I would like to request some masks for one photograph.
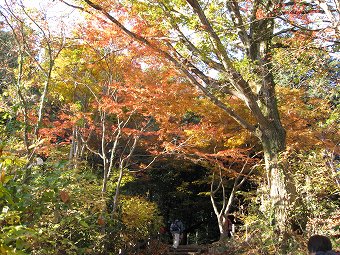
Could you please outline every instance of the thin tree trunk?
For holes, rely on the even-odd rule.
[[[118,204],[118,198],[119,198],[121,182],[123,177],[123,171],[124,171],[123,167],[120,167],[119,170],[119,176],[117,182],[114,198],[113,196],[113,203],[112,214],[113,216],[116,211]]]
[[[17,84],[17,92],[23,107],[24,127],[24,141],[27,153],[28,156],[30,154],[28,132],[28,110],[27,103],[21,90],[21,84],[23,72],[23,52],[20,48],[19,53],[19,60]],[[18,42],[18,47],[21,48],[21,47]]]
[[[115,194],[113,200],[112,216],[113,216],[116,211],[118,204],[118,200],[120,192],[121,180],[122,182],[124,168],[126,167],[130,160],[135,150],[137,143],[139,139],[139,136],[135,136],[134,139],[133,143],[131,146],[129,153],[125,158],[121,158],[119,166],[119,177],[117,182]]]
[[[106,139],[105,141],[106,129],[105,125],[106,119],[106,114],[103,110],[100,114],[101,114],[101,124],[102,128],[101,147],[101,154],[103,165],[103,175],[102,188],[102,192],[103,196],[106,192],[108,179],[108,161],[106,155]]]
[[[47,79],[45,82],[45,83],[42,95],[40,99],[40,101],[38,113],[38,118],[37,123],[35,129],[35,134],[38,139],[39,129],[40,129],[43,117],[43,113],[45,104],[46,96],[47,96],[50,82],[51,74],[52,70],[52,66],[49,71]]]
[[[244,175],[244,171],[248,161],[246,161],[238,175],[234,181],[233,187],[228,197],[226,196],[224,184],[223,183],[222,172],[220,169],[219,176],[219,181],[218,186],[214,190],[215,174],[213,174],[213,179],[211,185],[210,197],[211,201],[215,214],[217,218],[220,234],[220,240],[224,240],[224,239],[228,238],[229,231],[227,222],[228,220],[228,216],[236,193],[249,175],[253,172],[254,167],[250,170],[248,174]],[[217,207],[214,196],[221,188],[222,190],[222,208],[219,210]]]
[[[10,28],[18,48],[18,70],[16,82],[16,89],[21,103],[23,108],[24,126],[24,143],[26,148],[27,156],[29,156],[30,152],[29,148],[30,144],[28,134],[28,125],[29,127],[28,118],[28,107],[27,102],[22,92],[22,80],[23,76],[24,56],[25,47],[24,44],[23,39],[20,39],[20,35],[23,36],[24,34],[24,30],[22,21],[19,26],[19,28],[20,34],[18,35],[15,28],[6,15],[0,11],[0,15],[2,16],[6,23]],[[11,10],[10,12],[13,17],[13,13]]]
[[[85,145],[82,139],[81,138],[81,134],[80,134],[77,126],[74,126],[72,132],[72,141],[70,145],[69,158],[69,167],[72,169],[76,169],[78,166],[79,160],[82,158]]]

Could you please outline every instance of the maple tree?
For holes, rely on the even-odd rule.
[[[286,231],[288,218],[287,209],[288,205],[294,198],[295,191],[293,186],[289,186],[289,176],[279,163],[279,156],[286,146],[286,131],[282,124],[277,104],[274,76],[272,65],[273,50],[279,45],[275,40],[281,40],[284,36],[297,38],[301,35],[314,31],[314,38],[336,41],[339,19],[332,9],[338,12],[339,6],[331,1],[316,1],[311,3],[275,1],[246,1],[236,2],[213,1],[206,4],[196,0],[159,2],[151,1],[95,1],[85,0],[77,1],[83,5],[75,7],[97,15],[99,14],[109,23],[140,44],[154,51],[177,68],[182,71],[188,80],[202,91],[205,96],[230,116],[242,127],[246,129],[256,136],[262,144],[267,172],[271,203],[271,207],[274,212],[276,223],[282,238]],[[248,111],[249,119],[244,118],[231,104],[230,99],[235,99],[241,102]],[[330,20],[330,25],[319,27],[315,21],[321,17]]]
[[[155,123],[165,118],[165,124],[169,113],[163,111],[167,108],[158,101],[168,104],[178,97],[183,102],[194,97],[188,90],[181,80],[175,76],[176,72],[163,66],[157,67],[157,60],[150,60],[153,66],[144,70],[137,61],[139,50],[134,54],[123,52],[129,43],[121,37],[113,46],[111,39],[116,31],[101,33],[98,39],[98,33],[105,29],[106,24],[96,20],[92,20],[77,32],[82,34],[87,43],[75,42],[62,51],[59,58],[55,62],[56,71],[52,77],[54,82],[51,88],[50,99],[62,102],[59,113],[48,121],[55,126],[41,129],[41,133],[53,144],[60,146],[71,143],[69,157],[75,169],[86,153],[100,158],[102,162],[103,173],[102,188],[103,198],[107,200],[107,189],[109,181],[117,172],[118,176],[114,193],[111,214],[114,215],[119,204],[120,187],[124,176],[124,172],[133,165],[136,172],[147,168],[162,151],[160,146],[167,131],[159,128],[167,125]],[[152,160],[140,163],[133,162],[135,148],[149,146],[148,151]],[[173,105],[172,109],[177,114],[184,114],[185,109]],[[173,93],[171,86],[183,90],[183,94]],[[163,133],[158,140],[150,138]],[[117,50],[110,49],[117,46]],[[166,150],[172,150],[169,146]],[[183,99],[182,95],[187,95]],[[149,91],[153,91],[150,95]]]
[[[55,84],[54,93],[58,93],[58,97],[63,97],[68,103],[70,108],[68,110],[64,109],[60,112],[59,118],[52,121],[57,124],[55,130],[50,128],[45,129],[46,134],[51,133],[52,142],[56,140],[55,137],[60,136],[66,141],[71,141],[70,154],[70,160],[74,160],[74,167],[77,168],[77,161],[83,157],[85,149],[102,159],[103,173],[103,179],[102,188],[103,198],[106,199],[108,181],[114,169],[118,169],[119,173],[119,177],[114,198],[112,213],[116,210],[118,199],[120,183],[122,180],[124,170],[130,163],[131,158],[139,140],[140,135],[148,126],[151,118],[143,117],[137,106],[132,104],[133,100],[136,96],[126,83],[122,80],[117,79],[113,80],[115,77],[119,77],[119,61],[114,54],[104,53],[106,55],[101,55],[101,48],[88,47],[84,45],[80,45],[71,50],[68,50],[63,53],[65,57],[62,57],[57,65],[62,64],[59,69],[59,73],[56,78],[58,82]],[[73,72],[69,78],[65,80],[65,76],[69,66],[73,66]],[[84,62],[77,65],[78,57],[89,58]],[[80,72],[83,76],[83,81],[78,79]],[[63,127],[64,132],[60,132],[60,127]],[[58,76],[64,78],[59,80]]]
[[[188,240],[210,242],[221,236],[219,244],[231,254],[250,249],[252,253],[280,253],[303,250],[305,236],[316,231],[315,226],[336,238],[338,210],[338,179],[339,110],[337,86],[339,75],[336,57],[338,30],[336,3],[319,1],[311,2],[231,1],[94,1],[73,1],[72,7],[86,12],[85,17],[67,37],[51,31],[50,17],[44,12],[39,13],[25,8],[20,1],[5,1],[8,5],[1,5],[0,60],[5,62],[0,71],[1,92],[0,135],[0,254],[16,251],[30,253],[105,254],[122,249],[134,253],[140,239],[153,237],[161,223],[160,213],[165,221],[180,215],[187,224],[187,231],[197,236],[188,235]],[[245,225],[239,227],[232,244],[225,239],[224,219],[230,213],[234,213]],[[289,247],[277,246],[277,233],[283,240],[290,233]],[[315,22],[320,18],[329,19],[329,23]],[[243,247],[243,234],[247,239],[247,248]],[[3,39],[14,41],[13,45],[5,44]]]

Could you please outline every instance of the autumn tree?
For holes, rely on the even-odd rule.
[[[19,104],[16,114],[17,119],[23,119],[23,139],[28,157],[31,161],[35,152],[35,144],[39,143],[40,138],[39,130],[43,123],[44,116],[46,105],[46,99],[49,92],[49,88],[55,59],[56,59],[64,46],[65,38],[62,30],[58,31],[53,31],[47,21],[47,14],[45,10],[40,12],[30,9],[20,1],[6,1],[0,7],[0,14],[5,26],[12,38],[13,46],[13,51],[17,56],[17,64],[12,66],[11,73],[14,77],[12,83],[7,88],[8,100],[7,104]],[[43,85],[40,85],[40,81],[43,81]]]
[[[338,31],[338,18],[337,13],[340,7],[334,1],[316,1],[311,3],[275,1],[247,1],[235,2],[214,1],[207,3],[195,0],[158,2],[152,1],[100,1],[83,0],[74,2],[81,4],[75,8],[82,9],[95,15],[101,15],[105,20],[142,45],[156,52],[167,61],[172,63],[176,68],[182,71],[190,82],[201,90],[204,95],[234,119],[241,127],[246,129],[258,138],[263,147],[272,210],[281,236],[286,232],[287,206],[294,197],[294,187],[288,187],[289,176],[278,162],[279,155],[286,148],[286,131],[282,125],[278,109],[272,62],[274,48],[279,47],[281,39],[292,37],[299,39],[298,34],[313,33],[314,38],[329,40],[335,42],[337,34],[333,32]],[[240,100],[249,113],[249,119],[243,118],[230,102],[230,98]],[[315,20],[324,18],[331,21],[318,26]]]
[[[76,169],[88,154],[94,159],[99,159],[102,173],[102,194],[105,201],[111,197],[113,182],[113,176],[118,176],[117,181],[113,190],[111,214],[114,215],[119,205],[120,188],[127,170],[138,171],[145,170],[161,152],[161,145],[155,151],[156,145],[150,145],[150,140],[160,145],[161,141],[156,138],[159,133],[159,126],[155,122],[164,116],[163,109],[155,104],[161,98],[147,92],[156,89],[166,101],[172,97],[162,91],[170,84],[177,87],[186,88],[176,78],[171,79],[172,71],[166,68],[142,69],[138,61],[138,54],[132,54],[124,50],[131,43],[123,38],[113,42],[111,38],[117,31],[105,31],[106,25],[96,20],[92,20],[77,32],[82,34],[84,42],[73,41],[69,43],[55,63],[57,71],[53,75],[53,84],[51,88],[50,100],[62,105],[58,114],[54,117],[50,116],[50,121],[54,126],[41,129],[42,133],[56,146],[70,143],[69,157],[71,166]],[[139,162],[134,155],[135,150],[141,147],[148,147],[149,160]],[[58,139],[63,141],[58,143]],[[155,76],[159,77],[156,81]]]

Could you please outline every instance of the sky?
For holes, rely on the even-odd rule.
[[[78,10],[77,10],[62,3],[58,0],[16,0],[22,2],[26,7],[30,8],[34,8],[38,10],[42,10],[46,13],[49,20],[50,26],[51,31],[60,32],[61,28],[59,25],[64,24],[63,28],[65,33],[71,32],[74,28],[78,24],[84,20]],[[330,54],[336,59],[340,59],[340,52]],[[0,0],[0,10],[2,5],[4,6],[5,1],[10,2],[13,0]]]
[[[75,25],[83,20],[80,16],[79,11],[64,4],[57,0],[20,0],[26,8],[29,9],[31,8],[39,10],[46,14],[48,19],[50,23],[50,28],[56,30],[60,29],[60,24],[62,23],[66,24],[66,30],[72,31],[71,30]],[[0,7],[5,5],[5,0],[0,0]],[[7,0],[7,2],[11,2],[11,0]]]
[[[55,15],[61,15],[65,13],[66,12],[71,12],[72,10],[73,9],[69,7],[57,0],[22,0],[20,1],[24,4],[23,5],[31,8],[35,8],[39,10],[48,8],[50,13],[55,13]],[[0,1],[0,5],[4,6],[6,1],[6,0],[1,0]],[[11,0],[7,0],[7,1],[7,2],[11,2]]]

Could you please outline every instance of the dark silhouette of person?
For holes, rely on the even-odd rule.
[[[170,227],[170,231],[173,236],[173,248],[177,249],[179,245],[181,237],[181,234],[182,236],[184,230],[184,226],[182,222],[180,220],[176,219],[171,225]]]
[[[310,237],[307,244],[308,250],[310,255],[336,255],[337,253],[336,254],[333,250],[332,252],[332,244],[329,238],[325,236],[321,235],[314,235]]]

